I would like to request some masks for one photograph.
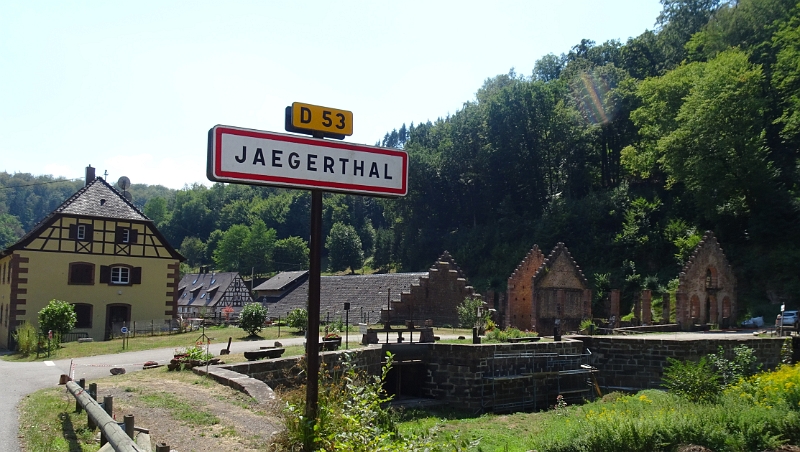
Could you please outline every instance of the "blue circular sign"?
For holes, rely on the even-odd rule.
[[[121,333],[123,334],[127,334],[128,332],[128,328],[123,326],[121,329]]]

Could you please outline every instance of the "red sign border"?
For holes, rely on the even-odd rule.
[[[388,197],[397,197],[406,196],[408,189],[408,154],[404,151],[356,144],[338,141],[323,140],[314,138],[221,125],[216,125],[209,131],[207,176],[209,180],[221,182],[276,186],[286,188],[319,189],[347,193]],[[398,189],[356,184],[349,184],[333,182],[245,173],[229,171],[223,171],[221,167],[222,134],[268,139],[319,147],[325,147],[401,157],[403,162],[402,177],[402,187]]]

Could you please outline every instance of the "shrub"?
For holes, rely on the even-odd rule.
[[[284,450],[296,450],[304,444],[313,446],[309,450],[322,451],[348,451],[423,450],[411,446],[410,442],[397,433],[396,419],[386,406],[392,397],[386,394],[383,388],[385,380],[392,363],[392,355],[387,352],[387,359],[380,376],[369,376],[363,371],[357,371],[352,361],[352,354],[344,354],[343,370],[339,373],[329,373],[321,369],[319,376],[319,390],[316,425],[312,428],[305,418],[305,391],[295,391],[290,394],[283,416],[285,436],[280,442]]]
[[[712,367],[707,359],[703,357],[698,362],[686,361],[680,361],[673,358],[668,358],[668,364],[664,371],[663,378],[663,384],[670,392],[697,402],[715,402],[721,393],[720,376]]]
[[[298,308],[293,310],[288,313],[286,318],[286,322],[289,327],[296,328],[302,332],[306,330],[308,326],[308,314],[306,310]]]
[[[734,358],[730,360],[725,357],[724,349],[720,346],[717,354],[709,355],[709,359],[712,365],[720,375],[722,386],[727,387],[737,382],[742,378],[748,377],[760,370],[761,364],[756,365],[757,358],[753,349],[745,345],[740,345],[733,349]]]
[[[490,313],[486,309],[479,317],[478,312],[479,308],[482,308],[484,304],[481,299],[474,297],[466,297],[462,303],[457,306],[457,312],[460,325],[466,328],[480,327],[485,326],[489,319]]]
[[[44,333],[53,330],[56,341],[60,340],[60,335],[72,330],[77,321],[77,317],[73,305],[65,301],[53,299],[38,313],[38,319],[40,330]]]
[[[25,321],[20,325],[19,325],[12,334],[13,338],[17,345],[17,351],[23,355],[27,356],[36,351],[38,339],[36,330],[29,322]]]
[[[248,336],[256,336],[262,329],[267,317],[268,310],[259,303],[247,303],[240,313],[239,322],[240,327],[250,335]]]

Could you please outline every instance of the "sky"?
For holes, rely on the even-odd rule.
[[[207,131],[218,124],[277,132],[284,132],[284,109],[295,101],[352,111],[354,133],[344,141],[372,145],[393,129],[454,114],[475,95],[486,79],[514,70],[518,75],[531,76],[535,62],[547,53],[564,54],[585,38],[600,43],[614,38],[624,41],[654,27],[661,8],[659,0],[390,1],[136,1],[0,1],[0,171],[81,179],[88,164],[113,183],[124,174],[134,183],[158,184],[177,189],[196,183],[211,185],[206,177]]]

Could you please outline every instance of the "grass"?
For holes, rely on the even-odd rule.
[[[26,356],[19,354],[6,355],[1,358],[7,361],[22,362],[84,357],[163,348],[177,348],[186,347],[187,340],[199,338],[201,330],[191,332],[159,336],[144,336],[132,337],[127,341],[127,346],[123,351],[121,338],[108,341],[86,342],[82,343],[70,342],[62,344],[60,348],[51,352],[49,357],[45,355],[38,357],[34,354]],[[278,327],[266,327],[257,337],[250,337],[239,327],[211,327],[205,329],[205,333],[214,343],[226,342],[229,336],[234,342],[277,339],[288,337],[296,337],[296,330],[281,326],[280,337],[278,335]]]
[[[150,407],[161,408],[169,410],[173,418],[190,424],[199,426],[219,424],[220,421],[218,417],[202,410],[169,393],[159,391],[154,393],[144,394],[139,398],[143,401]]]
[[[99,443],[95,442],[93,432],[88,429],[85,414],[79,415],[74,413],[75,402],[71,395],[66,399],[63,388],[51,388],[28,395],[20,404],[20,442],[25,445],[24,450],[30,452],[73,451],[96,451],[99,447]]]
[[[212,381],[189,372],[169,372],[162,368],[144,372],[138,372],[96,380],[100,394],[107,394],[114,388],[125,393],[125,397],[115,397],[115,412],[121,409],[131,412],[136,410],[135,406],[154,408],[164,412],[183,427],[213,438],[238,437],[235,425],[206,410],[203,406],[157,387],[154,383],[166,381],[181,384],[185,392],[209,391],[215,399],[235,407],[258,413],[256,402],[246,395],[218,385]],[[23,450],[30,452],[61,452],[96,451],[100,447],[96,430],[88,429],[86,412],[75,414],[75,398],[60,386],[37,391],[23,398],[19,406],[20,442]],[[248,443],[252,438],[238,438]]]
[[[766,372],[742,381],[726,390],[718,403],[700,403],[658,390],[646,390],[633,395],[611,394],[596,402],[537,413],[518,413],[507,415],[488,414],[477,416],[450,411],[412,411],[402,414],[399,429],[404,436],[432,437],[442,450],[523,452],[530,450],[562,452],[595,451],[641,452],[658,451],[672,451],[684,444],[701,445],[717,452],[736,452],[773,450],[783,444],[798,444],[800,440],[800,365],[782,367],[774,372]],[[464,444],[463,448],[447,449],[447,444]]]

